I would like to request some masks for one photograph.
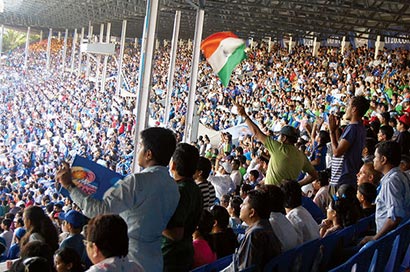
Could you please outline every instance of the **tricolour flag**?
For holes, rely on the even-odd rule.
[[[222,83],[225,87],[228,86],[233,69],[244,59],[246,58],[245,48],[245,44],[244,40],[240,39],[234,34],[231,32],[219,32],[209,36],[201,42],[201,49],[207,60],[215,72],[219,77]]]

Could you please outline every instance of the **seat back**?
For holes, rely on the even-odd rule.
[[[192,270],[192,272],[214,272],[221,271],[232,263],[233,259],[233,255],[229,255],[222,258],[221,258],[210,264],[204,265]]]

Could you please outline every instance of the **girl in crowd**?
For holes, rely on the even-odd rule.
[[[73,249],[68,247],[65,247],[65,248],[57,250],[54,257],[54,263],[56,271],[57,272],[83,272],[84,268],[82,267],[80,257],[77,252]]]
[[[55,227],[50,218],[46,215],[41,207],[37,206],[32,206],[24,210],[23,218],[24,224],[27,230],[27,232],[22,239],[22,245],[23,247],[30,242],[35,241],[40,241],[46,243],[54,253],[59,247],[58,242],[58,236],[57,231]]]
[[[193,269],[194,268],[207,264],[211,263],[215,261],[217,257],[215,252],[213,248],[213,243],[212,243],[210,234],[212,230],[214,222],[214,218],[210,212],[204,209],[202,212],[197,228],[193,234],[194,259]]]

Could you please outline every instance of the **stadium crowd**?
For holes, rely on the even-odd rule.
[[[178,49],[170,116],[164,116],[169,51],[169,44],[157,49],[155,54],[149,114],[155,125],[161,127],[168,118],[169,128],[151,128],[144,131],[136,159],[144,171],[132,175],[130,167],[134,158],[135,98],[117,96],[115,58],[109,57],[106,88],[102,91],[96,81],[85,78],[86,56],[82,56],[83,67],[79,76],[69,70],[72,56],[77,68],[79,56],[68,47],[66,62],[67,71],[62,72],[62,43],[52,39],[51,70],[45,70],[45,41],[31,45],[27,70],[23,66],[24,53],[21,48],[8,53],[0,65],[0,214],[2,218],[0,241],[3,265],[12,271],[22,271],[39,266],[45,271],[144,271],[186,271],[236,252],[227,272],[255,265],[258,272],[272,258],[305,242],[328,235],[355,223],[361,218],[375,213],[375,228],[372,233],[355,243],[356,248],[372,240],[377,240],[409,217],[410,205],[410,88],[410,54],[404,49],[383,50],[374,59],[374,50],[363,47],[346,50],[342,56],[338,48],[320,48],[317,56],[313,56],[310,47],[296,46],[290,51],[275,45],[269,51],[265,43],[256,44],[247,52],[248,58],[235,69],[229,86],[225,89],[205,61],[200,62],[196,101],[202,125],[220,132],[219,145],[213,146],[208,135],[202,135],[191,145],[178,143],[183,136],[189,80],[191,49],[186,43]],[[69,164],[64,164],[76,155],[83,156],[125,176],[104,200],[96,200],[80,191],[72,181]],[[128,43],[125,51],[123,70],[129,92],[136,92],[138,83],[139,49]],[[225,131],[244,123],[249,127],[250,134],[234,135]],[[95,77],[103,68],[90,59],[90,78]],[[58,189],[62,186],[69,191],[69,197],[64,197]],[[108,225],[113,227],[111,235],[105,231]]]

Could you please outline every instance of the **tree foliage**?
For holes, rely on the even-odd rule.
[[[6,29],[3,38],[3,52],[6,52],[14,49],[24,45],[26,42],[26,33],[11,29]],[[30,40],[31,42],[39,39],[39,35],[30,35]]]

